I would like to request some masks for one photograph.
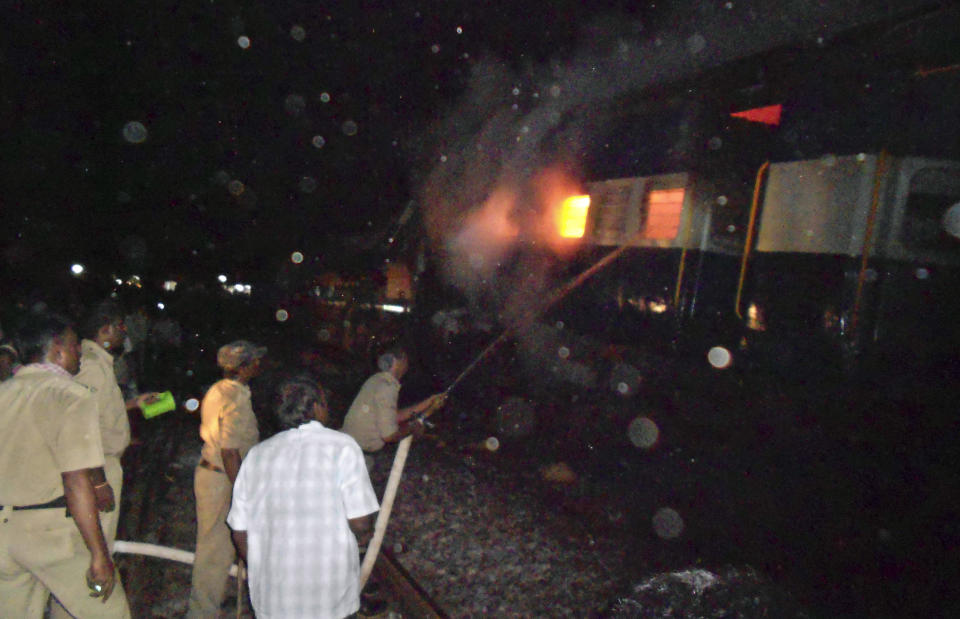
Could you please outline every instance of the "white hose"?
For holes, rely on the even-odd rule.
[[[118,540],[114,542],[114,553],[133,554],[158,558],[174,561],[191,565],[194,563],[194,553],[180,549],[162,546],[147,543]],[[237,563],[230,567],[229,575],[236,577],[238,570]]]
[[[400,441],[388,480],[383,499],[375,525],[374,535],[368,546],[361,566],[360,583],[360,590],[362,591],[370,576],[381,546],[407,456],[412,442],[412,436],[408,436]]]

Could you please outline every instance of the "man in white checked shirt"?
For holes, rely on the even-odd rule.
[[[275,617],[341,618],[359,611],[359,543],[367,543],[372,532],[372,516],[379,508],[360,447],[351,436],[323,427],[328,418],[326,401],[321,388],[308,380],[294,379],[281,386],[281,402],[277,413],[283,432],[253,447],[243,461],[233,491],[232,505],[227,520],[239,551],[247,559],[251,600],[259,619]]]

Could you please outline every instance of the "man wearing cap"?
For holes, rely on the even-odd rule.
[[[104,465],[96,407],[88,388],[72,380],[79,368],[80,346],[75,332],[68,322],[55,316],[33,316],[19,334],[19,345],[27,364],[11,379],[0,385],[0,615],[12,617],[42,617],[51,591],[74,617],[130,617],[130,612],[98,518],[97,496],[89,472]]]
[[[226,518],[230,507],[232,491],[243,457],[259,441],[259,432],[251,401],[250,380],[261,373],[260,363],[267,349],[239,339],[218,349],[217,363],[223,370],[224,377],[210,388],[202,400],[200,435],[204,442],[200,462],[195,472],[195,490],[197,514],[197,538],[188,613],[187,617],[217,617],[225,595],[229,568],[235,557],[235,552]]]

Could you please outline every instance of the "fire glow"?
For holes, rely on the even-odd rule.
[[[590,204],[590,195],[579,195],[567,198],[563,203],[561,209],[560,232],[560,236],[566,238],[582,238],[585,232],[587,216]]]

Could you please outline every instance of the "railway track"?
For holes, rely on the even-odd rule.
[[[449,614],[432,600],[424,588],[409,574],[389,551],[381,550],[373,569],[371,582],[379,584],[381,598],[386,602],[386,607],[374,614],[364,614],[363,607],[359,616],[370,619],[394,616],[419,619],[447,619]]]

